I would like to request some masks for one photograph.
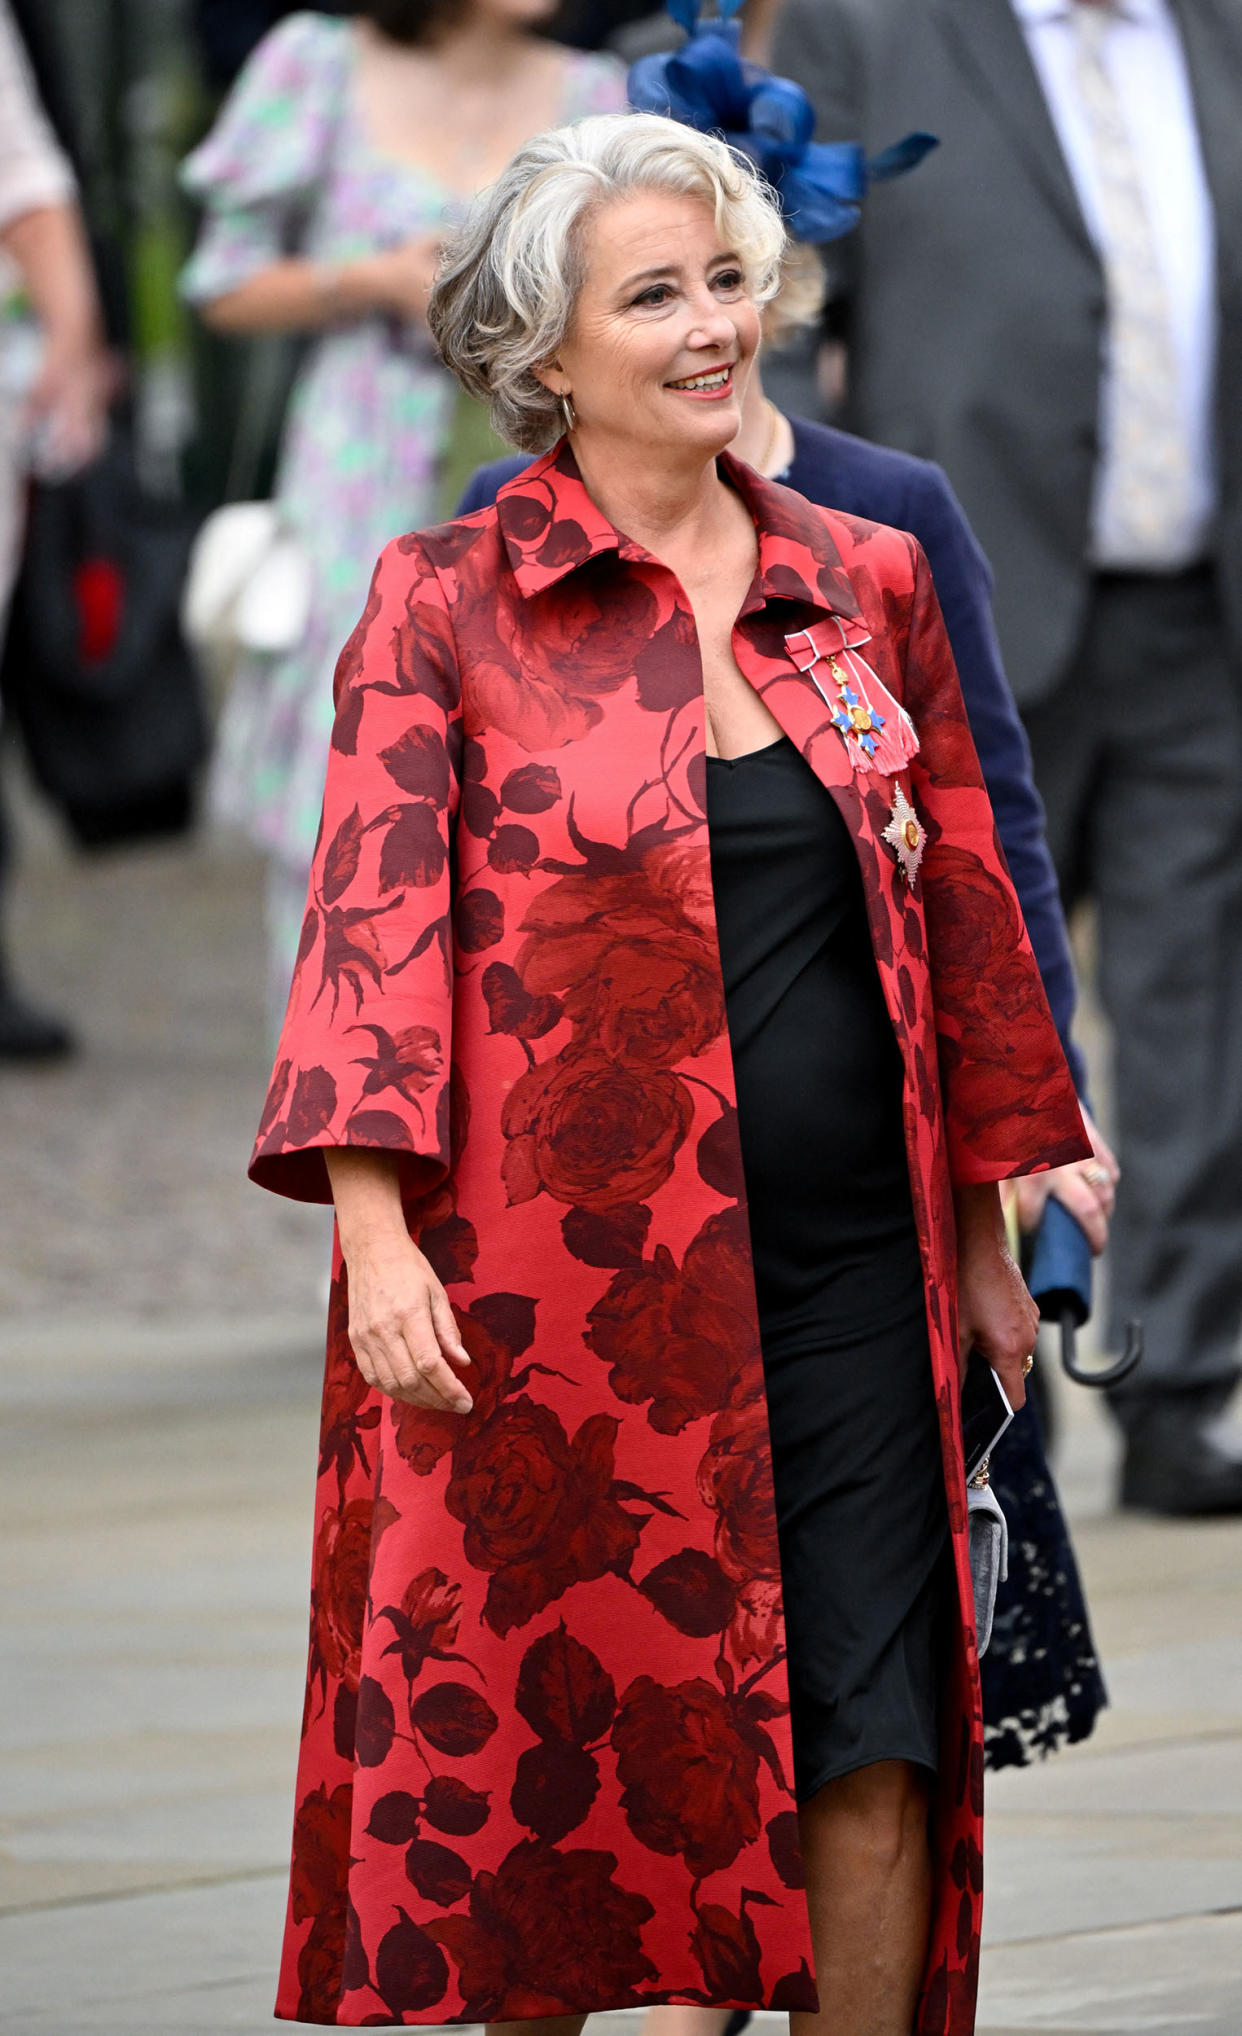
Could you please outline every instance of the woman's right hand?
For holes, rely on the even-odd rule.
[[[395,1399],[438,1411],[469,1412],[474,1402],[458,1374],[471,1366],[443,1285],[407,1232],[396,1155],[368,1148],[329,1148],[323,1153],[336,1209],[338,1232],[348,1275],[348,1335],[361,1373],[368,1384]]]
[[[427,1259],[405,1233],[356,1241],[347,1258],[349,1307],[348,1334],[360,1370],[367,1383],[397,1400],[439,1411],[469,1412],[474,1402],[458,1374],[472,1363],[461,1341],[449,1299]]]

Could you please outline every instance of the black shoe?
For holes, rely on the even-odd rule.
[[[1242,1513],[1242,1456],[1232,1453],[1213,1437],[1199,1400],[1184,1408],[1169,1404],[1150,1411],[1128,1436],[1121,1477],[1120,1504],[1126,1508],[1173,1516],[1204,1516]]]
[[[29,1003],[10,989],[0,988],[0,1062],[27,1062],[48,1061],[66,1057],[76,1051],[76,1041],[69,1029],[56,1018]]]

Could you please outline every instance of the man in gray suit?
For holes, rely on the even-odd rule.
[[[1101,991],[1115,1030],[1121,1180],[1111,1253],[1114,1322],[1143,1317],[1148,1355],[1113,1403],[1126,1435],[1122,1502],[1169,1513],[1242,1510],[1242,1463],[1217,1420],[1239,1378],[1242,1275],[1242,16],[1237,0],[788,0],[775,33],[774,68],[803,82],[818,111],[820,140],[859,138],[873,151],[914,127],[937,133],[942,146],[914,176],[874,190],[838,277],[849,339],[846,425],[944,466],[993,565],[1004,659],[1028,729],[1067,906],[1086,893],[1098,902]]]

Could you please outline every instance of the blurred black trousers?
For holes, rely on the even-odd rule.
[[[1238,1339],[1242,1321],[1242,677],[1229,652],[1210,566],[1169,577],[1102,574],[1096,579],[1077,656],[1055,695],[1024,713],[1065,904],[1089,895],[1098,909],[1100,995],[1115,1033],[1115,1120],[1122,1174],[1110,1250],[1112,1346],[1128,1316],[1142,1317],[1147,1335],[1144,1362],[1114,1401],[1123,1424],[1166,1394],[1216,1388],[1222,1401],[1239,1375]]]

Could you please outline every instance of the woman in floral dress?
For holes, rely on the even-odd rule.
[[[305,634],[294,651],[241,672],[224,717],[215,776],[215,810],[244,828],[269,855],[270,1002],[282,1011],[295,956],[322,797],[335,659],[362,606],[376,555],[393,535],[435,519],[437,470],[453,424],[455,387],[437,359],[423,316],[442,232],[530,132],[625,104],[624,71],[610,59],[563,49],[531,32],[553,11],[550,0],[372,0],[350,21],[308,12],[289,16],[260,43],[208,137],[183,166],[185,187],[207,208],[201,238],[182,280],[183,292],[218,329],[235,332],[296,331],[315,336],[291,400],[276,486],[282,517],[311,558],[313,598]]]

